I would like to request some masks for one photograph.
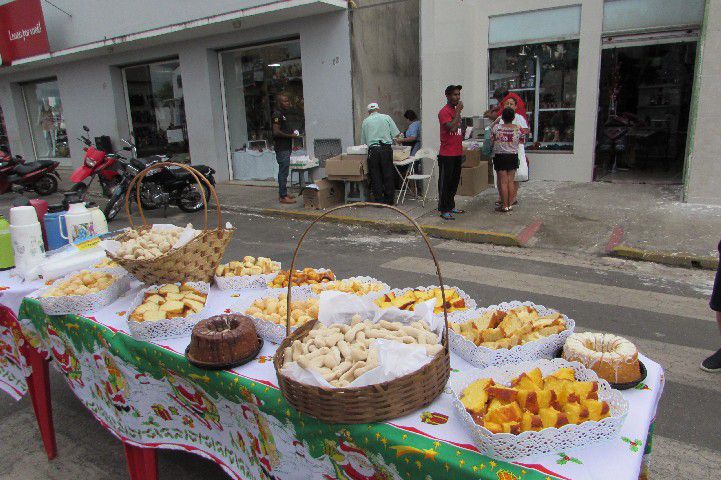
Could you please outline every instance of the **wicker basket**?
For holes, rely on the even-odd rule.
[[[215,270],[220,263],[227,245],[236,229],[228,229],[223,227],[219,200],[215,189],[207,179],[196,170],[189,166],[171,162],[161,162],[148,167],[142,171],[131,181],[126,194],[125,209],[131,228],[144,231],[153,227],[147,223],[141,205],[139,188],[133,188],[139,185],[147,173],[155,169],[171,166],[179,167],[188,171],[203,190],[201,180],[212,194],[217,208],[217,228],[208,230],[208,205],[203,194],[204,218],[204,227],[200,233],[188,243],[177,249],[172,249],[166,253],[150,260],[125,259],[115,256],[106,250],[106,254],[139,280],[150,285],[188,281],[212,282]],[[143,225],[138,227],[133,224],[129,203],[131,192],[136,189],[136,200]],[[113,239],[121,241],[127,239],[127,233],[122,233]]]
[[[285,348],[290,346],[294,340],[303,338],[315,325],[316,321],[309,322],[300,327],[291,334],[288,317],[286,321],[286,337],[278,348],[273,360],[281,392],[287,401],[299,411],[326,422],[353,424],[375,422],[401,417],[428,405],[444,390],[450,374],[450,358],[448,344],[448,324],[447,313],[444,307],[444,316],[445,324],[442,339],[444,347],[430,362],[415,372],[387,382],[355,388],[329,388],[307,385],[289,378],[280,372],[284,362]],[[435,263],[440,286],[444,285],[436,256],[430,242],[417,223],[402,211],[394,207],[382,204],[361,202],[351,205],[343,205],[330,209],[311,223],[300,238],[290,266],[292,272],[302,242],[313,226],[327,215],[339,209],[351,207],[366,207],[389,208],[402,215],[414,225],[424,240]],[[287,289],[288,312],[290,312],[291,288]],[[445,305],[445,290],[441,287],[442,298]]]

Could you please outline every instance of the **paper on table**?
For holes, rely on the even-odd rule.
[[[333,291],[324,291],[320,293],[319,314],[319,322],[329,326],[335,324],[350,324],[355,314],[374,323],[384,320],[391,322],[396,321],[407,324],[417,321],[426,321],[434,332],[441,338],[444,323],[433,315],[435,298],[417,305],[414,311],[407,311],[396,308],[381,309],[369,298],[365,298],[343,292]],[[378,350],[379,366],[363,374],[344,388],[352,388],[382,383],[409,374],[421,368],[433,359],[426,354],[426,348],[422,345],[406,344],[396,341],[384,339],[377,339],[370,343],[370,347]],[[301,368],[296,362],[289,362],[282,367],[283,375],[305,384],[330,388],[337,388],[324,379],[318,371]]]

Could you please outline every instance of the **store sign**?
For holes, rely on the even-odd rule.
[[[42,54],[49,52],[49,44],[40,0],[16,0],[4,1],[0,0],[0,65],[10,65],[15,60]]]

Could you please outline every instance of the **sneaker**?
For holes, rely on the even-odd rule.
[[[717,373],[721,373],[721,348],[712,355],[707,358],[701,363],[700,368],[706,372]]]
[[[283,197],[279,200],[281,204],[295,204],[296,202],[296,200],[290,198],[286,196],[287,197]]]

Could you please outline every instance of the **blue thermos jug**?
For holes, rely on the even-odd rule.
[[[45,229],[47,237],[47,250],[53,250],[68,244],[68,240],[62,236],[65,224],[64,217],[67,212],[62,205],[56,204],[58,205],[50,205],[48,211],[45,215],[44,220]],[[68,232],[64,232],[66,238]]]

